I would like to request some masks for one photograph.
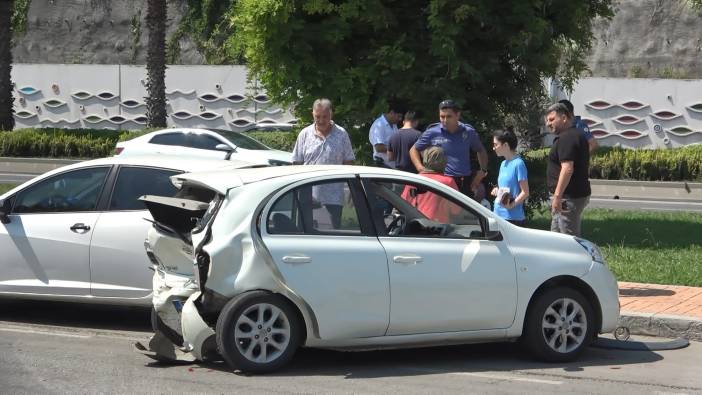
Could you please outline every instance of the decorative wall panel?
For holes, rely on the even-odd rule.
[[[36,64],[15,64],[12,69],[15,86],[15,112],[16,128],[37,127],[119,129],[123,130],[142,129],[146,124],[146,71],[145,66]],[[168,127],[204,127],[244,131],[258,124],[283,123],[295,124],[296,120],[288,110],[274,105],[263,91],[247,80],[245,66],[169,66],[166,72],[167,121]]]
[[[600,144],[604,146],[620,146],[630,148],[671,148],[702,143],[702,80],[632,79],[598,78],[582,78],[575,87],[570,97],[576,112],[587,123]],[[569,97],[563,92],[555,92],[555,100]]]

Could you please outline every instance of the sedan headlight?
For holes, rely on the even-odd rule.
[[[605,262],[604,258],[598,246],[590,241],[576,237],[575,239],[588,253],[592,258],[592,260],[599,263],[604,264]]]
[[[291,165],[291,163],[290,162],[272,159],[269,159],[268,161],[270,166],[280,166]]]

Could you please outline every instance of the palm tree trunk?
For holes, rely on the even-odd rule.
[[[12,46],[11,14],[13,7],[13,0],[6,1],[0,0],[0,130],[13,130],[15,122],[13,116],[13,106],[14,100],[11,76],[12,64],[12,54],[11,50]]]
[[[165,73],[166,67],[165,61],[166,57],[166,43],[165,36],[167,11],[166,0],[148,0],[147,14],[146,20],[149,31],[147,61],[147,84],[146,86],[148,95],[145,99],[147,107],[147,122],[149,127],[166,127]]]

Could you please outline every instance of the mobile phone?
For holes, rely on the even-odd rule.
[[[574,206],[573,202],[565,200],[563,200],[561,204],[561,209],[564,211],[569,211],[573,209],[574,207]]]

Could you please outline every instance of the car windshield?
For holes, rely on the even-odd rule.
[[[270,150],[270,148],[258,141],[250,137],[238,132],[222,130],[213,130],[220,134],[236,146],[240,148],[252,150]]]

